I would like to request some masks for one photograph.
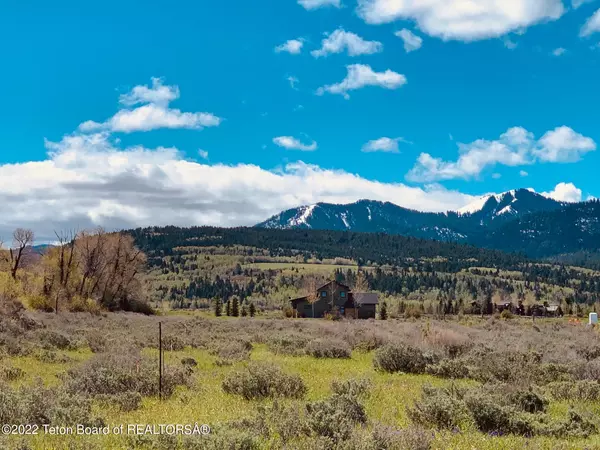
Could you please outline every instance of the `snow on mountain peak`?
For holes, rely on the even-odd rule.
[[[493,195],[486,195],[481,197],[469,204],[461,208],[457,212],[460,214],[472,214],[481,211],[484,207],[487,202]]]

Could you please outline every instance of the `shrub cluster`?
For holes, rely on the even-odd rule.
[[[68,371],[64,377],[65,386],[68,392],[79,393],[92,397],[100,396],[105,399],[109,396],[129,395],[152,396],[159,395],[159,382],[157,374],[157,360],[141,355],[138,350],[130,349],[119,352],[95,354],[92,358],[79,366]],[[171,396],[178,385],[188,385],[190,381],[189,373],[182,367],[166,365],[162,381],[163,396]],[[130,404],[131,400],[126,401]]]
[[[219,366],[231,365],[237,362],[247,360],[249,359],[252,348],[252,344],[248,341],[236,340],[227,342],[223,341],[216,341],[209,344],[208,349],[210,354],[217,357],[215,364]]]
[[[0,368],[0,380],[9,382],[17,380],[21,378],[25,375],[25,372],[21,369],[17,367],[14,367],[10,365],[2,365]]]
[[[371,380],[366,379],[350,379],[342,381],[334,380],[331,385],[331,388],[334,394],[341,395],[347,395],[358,398],[367,396],[372,386]]]
[[[329,340],[317,339],[309,342],[306,348],[306,353],[311,356],[318,358],[351,358],[351,351],[350,347],[346,342],[338,340]]]
[[[589,380],[579,380],[581,381],[563,382],[557,382],[549,383],[546,387],[547,390],[552,397],[557,400],[598,401],[600,400],[600,383]]]
[[[239,395],[248,400],[253,399],[282,397],[301,398],[306,394],[307,389],[302,379],[297,375],[286,374],[277,366],[267,363],[252,362],[243,370],[230,372],[222,383],[223,390],[227,393]]]
[[[4,383],[0,382],[0,422],[4,424],[39,424],[66,425],[71,426],[77,424],[92,426],[98,426],[102,424],[102,420],[93,417],[91,402],[82,396],[68,392],[64,389],[46,388],[40,379],[33,385],[24,386],[15,389]]]
[[[593,420],[575,411],[570,411],[565,419],[561,421],[553,420],[546,412],[549,401],[533,388],[523,389],[508,385],[485,385],[478,388],[467,389],[423,387],[422,399],[407,411],[410,418],[415,424],[442,429],[451,429],[460,428],[462,424],[473,422],[480,431],[487,433],[512,434],[526,436],[542,435],[561,438],[570,437],[586,438],[597,432],[597,426]]]
[[[418,374],[426,373],[426,367],[437,362],[438,358],[434,353],[402,344],[388,344],[378,349],[375,354],[373,362],[376,370],[380,370],[386,372],[400,372]]]
[[[333,394],[330,398],[320,401],[309,403],[306,405],[307,413],[307,422],[311,433],[321,437],[327,438],[334,442],[337,442],[349,439],[356,424],[365,424],[367,421],[367,416],[364,408],[356,396],[345,394]]]
[[[267,340],[267,345],[270,351],[276,354],[299,356],[304,354],[306,346],[309,341],[307,338],[301,335],[289,334],[281,334],[279,335],[270,336]]]

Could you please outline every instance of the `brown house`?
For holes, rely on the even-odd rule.
[[[344,317],[366,319],[371,318],[375,318],[378,301],[378,294],[368,293],[353,293],[349,287],[336,281],[332,281],[316,289],[317,290],[314,304],[311,304],[308,296],[298,298],[291,300],[292,307],[296,310],[298,317],[317,318],[323,318],[327,313],[334,314],[338,314]]]

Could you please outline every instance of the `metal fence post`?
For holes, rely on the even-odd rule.
[[[159,400],[163,401],[162,400],[162,386],[163,366],[163,362],[162,341],[162,322],[159,322]]]

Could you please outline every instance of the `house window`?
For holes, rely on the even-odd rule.
[[[342,298],[345,298],[346,296],[346,294],[343,290],[340,294],[341,299]]]
[[[322,297],[326,297],[327,294],[326,291],[322,291],[321,294]]]

